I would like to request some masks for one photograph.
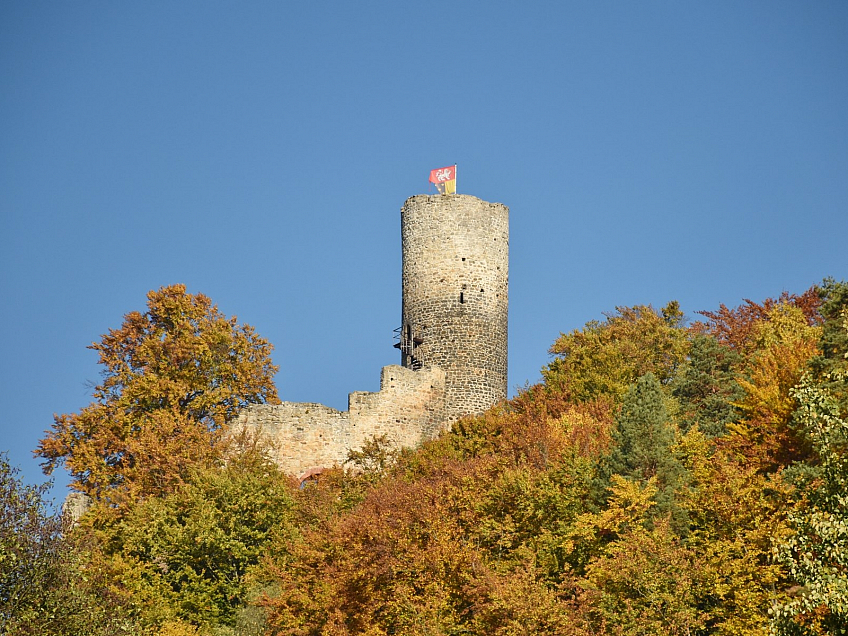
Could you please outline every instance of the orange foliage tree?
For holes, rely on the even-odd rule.
[[[94,401],[75,414],[59,414],[34,453],[44,459],[43,468],[48,473],[61,464],[71,473],[73,488],[114,505],[134,498],[167,493],[186,481],[190,469],[213,457],[215,444],[227,422],[248,404],[279,401],[272,379],[277,369],[269,358],[272,346],[247,325],[238,325],[235,317],[227,318],[203,294],[187,294],[184,285],[174,285],[147,293],[147,312],[128,312],[120,329],[111,330],[89,348],[98,352],[104,380],[94,388]]]
[[[571,621],[570,604],[575,592],[566,572],[579,565],[585,551],[568,549],[568,527],[585,508],[592,482],[592,462],[609,444],[612,416],[609,402],[570,404],[553,393],[534,387],[482,416],[459,421],[453,431],[413,452],[406,452],[373,483],[371,475],[324,474],[317,483],[298,492],[298,508],[309,516],[301,522],[302,531],[266,570],[278,592],[265,600],[272,634],[408,634],[439,633],[495,634],[583,634]],[[355,481],[364,478],[373,485],[349,508],[343,504]],[[316,501],[325,513],[314,514]]]
[[[762,304],[749,301],[732,310],[723,305],[715,312],[700,312],[709,320],[705,323],[696,323],[692,329],[711,335],[740,354],[737,381],[744,395],[735,404],[741,414],[739,420],[728,425],[729,435],[724,444],[763,470],[770,471],[804,457],[807,451],[791,424],[792,414],[797,405],[790,391],[800,380],[811,359],[819,353],[822,317],[819,311],[821,300],[818,288],[813,287],[800,295],[784,293],[777,299],[766,299]]]
[[[701,315],[707,318],[707,322],[699,322],[692,325],[693,331],[711,334],[720,342],[741,352],[749,352],[755,345],[753,334],[757,324],[769,319],[769,314],[776,306],[787,305],[795,307],[801,311],[808,325],[813,326],[822,323],[819,308],[821,304],[819,289],[815,285],[800,295],[783,292],[779,298],[769,298],[760,303],[746,299],[742,305],[731,309],[722,303],[717,311],[699,311]]]

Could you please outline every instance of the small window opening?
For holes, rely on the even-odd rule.
[[[464,256],[461,260],[464,262],[466,259]]]
[[[460,292],[460,303],[463,304],[464,302],[464,293],[462,292]]]

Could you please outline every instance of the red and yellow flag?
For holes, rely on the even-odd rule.
[[[451,194],[456,193],[456,171],[457,165],[431,170],[429,181],[434,184],[440,194]]]

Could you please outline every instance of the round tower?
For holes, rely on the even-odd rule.
[[[508,208],[501,203],[490,203],[469,195],[416,195],[406,201],[401,211],[402,257],[402,322],[399,346],[402,354],[402,366],[415,369],[437,366],[444,370],[446,378],[445,421],[447,425],[464,415],[480,413],[507,396],[508,235]]]

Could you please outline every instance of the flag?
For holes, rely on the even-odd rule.
[[[457,165],[431,170],[429,181],[434,184],[440,194],[451,194],[456,193],[456,171]]]

